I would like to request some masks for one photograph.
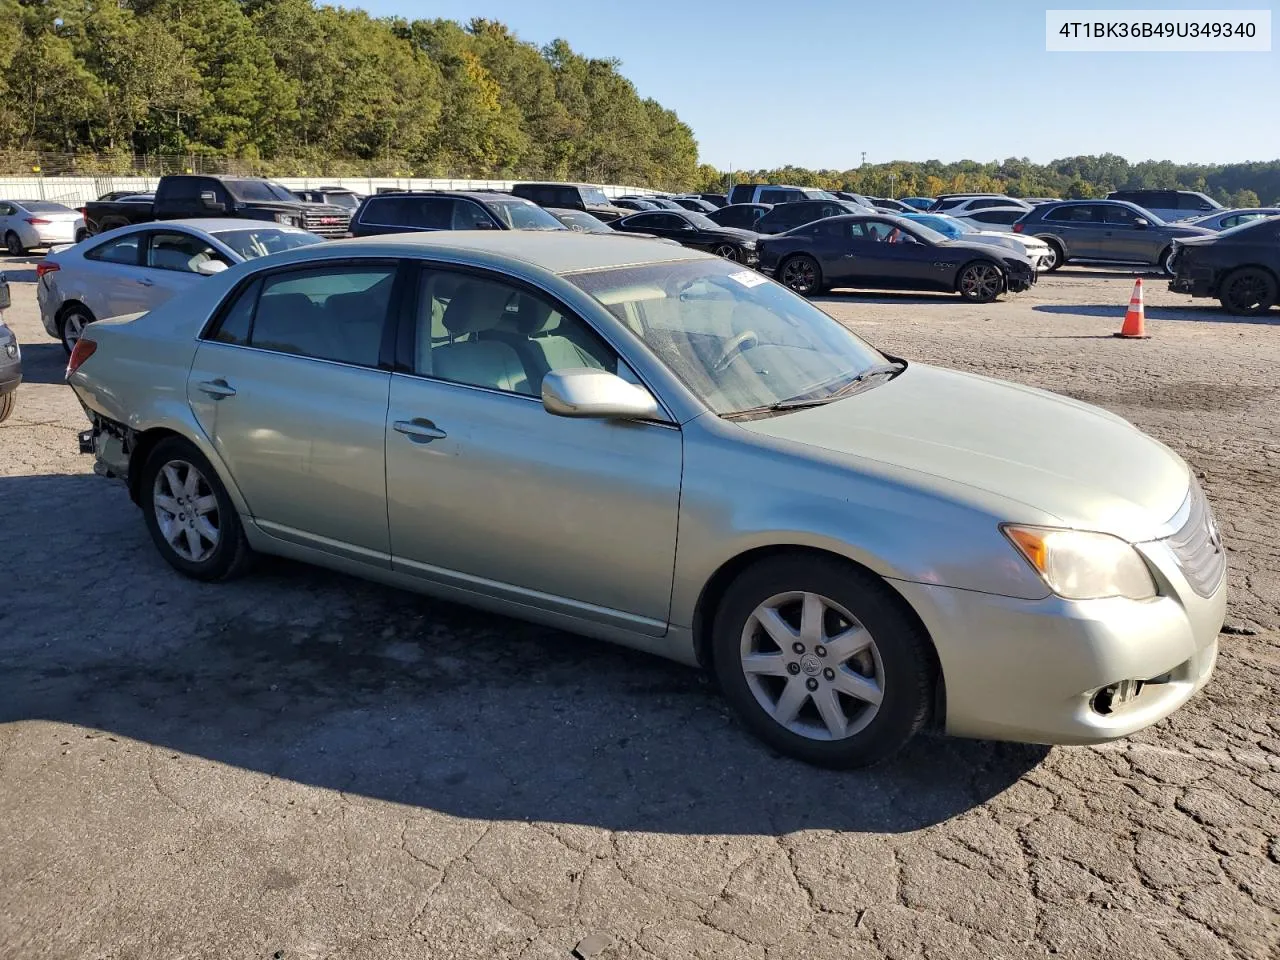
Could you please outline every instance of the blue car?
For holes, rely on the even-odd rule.
[[[898,199],[903,203],[922,211],[928,210],[930,206],[934,203],[934,198],[920,197],[904,197]]]

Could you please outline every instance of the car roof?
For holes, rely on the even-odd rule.
[[[480,200],[499,198],[527,203],[530,203],[524,199],[499,190],[468,190],[470,191],[440,189],[436,190],[410,190],[406,189],[377,193],[365,199],[371,200],[386,197],[415,196],[433,196],[464,197]]]
[[[617,236],[604,237],[573,231],[482,231],[439,231],[343,239],[277,253],[270,259],[276,264],[299,260],[338,258],[355,256],[418,257],[440,256],[444,258],[511,271],[530,265],[557,275],[627,266],[705,258],[712,255],[677,245],[656,243],[648,238]]]
[[[215,234],[240,230],[269,228],[289,233],[307,233],[303,229],[275,223],[271,221],[236,218],[188,218],[146,222],[127,225],[97,234],[88,239],[92,241],[103,237],[121,235],[148,230],[161,230],[175,227],[205,234]]]

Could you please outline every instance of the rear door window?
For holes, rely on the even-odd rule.
[[[1067,204],[1050,211],[1044,217],[1045,221],[1073,223],[1091,223],[1095,221],[1095,206],[1090,204]]]

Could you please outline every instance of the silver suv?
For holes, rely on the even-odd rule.
[[[1132,203],[1106,200],[1084,201],[1066,201],[1037,205],[1013,226],[1013,232],[1036,237],[1046,242],[1052,250],[1052,260],[1041,265],[1043,270],[1052,271],[1073,260],[1084,260],[1156,265],[1171,275],[1172,240],[1210,234],[1210,230],[1196,227],[1170,225],[1151,212]]]

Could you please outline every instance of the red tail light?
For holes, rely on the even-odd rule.
[[[48,273],[56,272],[60,270],[60,264],[53,262],[46,261],[42,261],[36,265],[36,278],[39,279]]]
[[[1020,222],[1015,222],[1012,226],[1013,232],[1018,233],[1022,233],[1024,230],[1024,225]]]
[[[81,336],[73,349],[68,361],[64,379],[69,379],[80,367],[85,361],[91,357],[96,350],[97,345],[95,341]]]
[[[51,223],[51,221],[40,218],[25,218],[25,222],[32,225],[47,225]]]

